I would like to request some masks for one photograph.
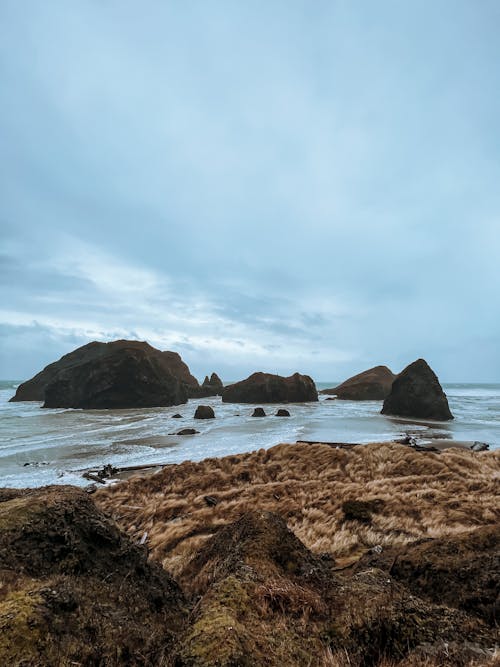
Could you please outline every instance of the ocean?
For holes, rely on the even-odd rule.
[[[451,422],[421,422],[390,418],[380,414],[381,402],[372,401],[362,402],[329,400],[321,395],[319,403],[263,406],[268,416],[264,418],[251,418],[254,406],[222,403],[220,397],[190,400],[188,404],[173,407],[127,410],[96,410],[42,409],[38,402],[8,403],[20,381],[0,381],[0,487],[36,487],[52,483],[84,485],[89,484],[82,476],[83,471],[109,464],[118,467],[147,464],[163,464],[235,454],[272,446],[281,442],[308,440],[361,443],[390,440],[411,432],[423,444],[435,438],[487,442],[492,449],[500,447],[500,384],[443,384],[455,420]],[[217,417],[213,420],[196,420],[192,417],[198,404],[212,405]],[[179,436],[174,434],[182,428],[195,428],[201,433],[191,436]],[[279,407],[286,407],[291,413],[290,418],[273,416]],[[336,386],[337,382],[317,383],[318,389]],[[181,413],[183,419],[171,419],[175,413]]]

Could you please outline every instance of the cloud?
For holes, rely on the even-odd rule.
[[[499,81],[496,3],[426,2],[411,6],[386,0],[373,6],[339,3],[278,2],[257,7],[225,2],[178,5],[153,1],[147,13],[131,2],[55,2],[49,4],[4,2],[0,10],[0,62],[5,103],[0,110],[1,298],[4,325],[26,327],[15,341],[6,328],[6,348],[19,351],[11,358],[4,353],[0,374],[30,374],[44,358],[44,338],[58,342],[57,355],[87,336],[137,335],[159,345],[183,349],[200,375],[223,367],[233,379],[259,367],[289,372],[298,368],[322,379],[339,379],[376,362],[402,367],[416,356],[426,356],[445,379],[498,379],[499,355],[488,345],[488,357],[473,350],[500,334],[497,300],[500,252]],[[21,353],[28,340],[39,355]]]

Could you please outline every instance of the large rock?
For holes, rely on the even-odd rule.
[[[284,518],[269,512],[256,510],[245,514],[237,521],[223,527],[186,563],[179,579],[198,601],[180,650],[180,664],[201,667],[244,665],[250,667],[262,665],[300,667],[328,664],[343,665],[351,664],[378,665],[383,655],[385,664],[396,664],[418,647],[433,648],[458,644],[463,655],[462,642],[472,641],[483,649],[494,644],[496,632],[477,619],[458,610],[438,606],[421,599],[393,580],[388,573],[378,569],[368,569],[351,576],[334,571],[334,560],[326,554],[322,556],[313,553],[288,529]],[[440,662],[430,664],[469,664]]]
[[[403,370],[393,382],[390,394],[385,399],[382,410],[382,414],[423,419],[428,419],[442,421],[453,419],[445,393],[444,393],[437,377],[424,359],[418,359]]]
[[[168,406],[186,403],[189,394],[188,389],[198,383],[177,353],[160,351],[145,342],[119,340],[107,343],[92,342],[73,351],[47,367],[33,378],[19,386],[12,401],[45,400],[44,407],[99,408],[126,408]]]
[[[347,400],[384,400],[390,393],[393,381],[397,376],[386,366],[377,366],[350,378],[336,387],[329,389],[321,390],[322,394],[336,395],[338,399]]]
[[[222,401],[232,403],[278,403],[299,402],[318,401],[318,395],[314,382],[309,376],[296,373],[290,377],[286,377],[260,372],[253,374],[246,379],[225,387],[222,393]]]
[[[213,409],[211,406],[199,405],[196,409],[194,416],[195,419],[211,419],[215,418],[215,414]]]
[[[356,565],[355,570],[360,572],[375,567],[390,572],[391,576],[410,590],[413,594],[437,604],[445,604],[480,618],[492,626],[498,621],[498,611],[500,584],[500,530],[498,525],[482,526],[472,531],[435,539],[423,539],[413,543],[400,546],[385,547],[378,553],[374,552],[364,555]]]
[[[0,496],[0,665],[100,665],[105,666],[166,664],[166,658],[173,653],[177,636],[183,629],[187,615],[187,603],[178,585],[160,566],[149,561],[146,546],[141,546],[119,531],[114,521],[98,510],[86,492],[72,487],[64,486],[12,492]]]

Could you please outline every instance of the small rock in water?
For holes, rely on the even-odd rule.
[[[290,412],[286,409],[278,409],[275,416],[288,417],[290,416]]]
[[[195,419],[211,419],[215,418],[214,409],[210,406],[199,405],[196,409],[194,416]]]
[[[254,409],[252,416],[253,417],[264,417],[267,415],[262,407],[258,407]]]
[[[198,433],[200,432],[195,429],[191,428],[184,428],[186,429],[181,429],[178,433],[177,431],[177,435],[193,435]]]
[[[171,418],[182,418],[182,415],[178,413],[174,414]]]

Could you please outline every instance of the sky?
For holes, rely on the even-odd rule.
[[[420,356],[425,358],[444,382],[500,382],[500,3],[496,0],[377,0],[169,1],[87,0],[1,0],[0,11],[0,379],[26,379],[63,354],[91,340],[138,339],[179,353],[199,379],[215,370],[224,380],[238,380],[257,370],[283,374],[306,372],[318,381],[341,380],[376,364],[388,364],[395,373]]]

